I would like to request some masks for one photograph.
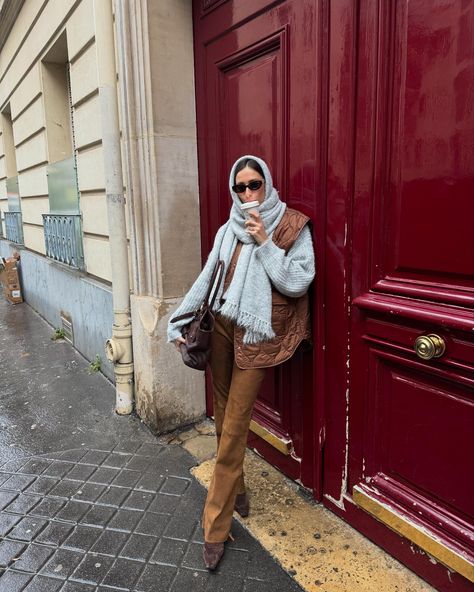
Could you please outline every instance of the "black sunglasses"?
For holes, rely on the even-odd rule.
[[[251,191],[255,191],[261,188],[263,184],[263,181],[257,180],[253,180],[248,183],[249,184],[240,183],[233,185],[232,188],[235,193],[243,193],[248,187]]]

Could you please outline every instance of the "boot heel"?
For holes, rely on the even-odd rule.
[[[247,492],[241,494],[237,494],[235,502],[234,508],[240,516],[244,518],[249,515],[249,500]]]

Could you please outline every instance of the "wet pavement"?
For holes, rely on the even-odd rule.
[[[35,591],[92,592],[118,590],[168,592],[295,592],[303,590],[240,524],[234,521],[232,533],[235,540],[226,544],[226,553],[217,571],[210,574],[202,564],[202,532],[199,521],[206,492],[189,471],[197,462],[185,449],[165,443],[153,435],[137,416],[119,417],[114,412],[115,389],[100,373],[89,373],[89,363],[66,342],[50,340],[54,330],[25,304],[11,305],[0,296],[0,592]]]

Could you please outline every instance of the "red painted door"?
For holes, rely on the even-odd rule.
[[[474,457],[474,339],[474,2],[457,0],[392,2],[364,0],[358,3],[342,0],[331,5],[331,15],[328,204],[328,262],[328,316],[336,321],[328,339],[328,379],[334,388],[327,395],[327,438],[325,454],[325,503],[442,590],[467,590],[473,574]]]
[[[321,50],[321,16],[314,0],[290,0],[277,2],[268,0],[195,0],[194,17],[198,145],[203,255],[209,252],[217,228],[227,220],[231,203],[228,190],[228,176],[231,165],[242,154],[255,154],[267,161],[272,172],[275,186],[286,203],[308,215],[314,221],[319,217],[317,196],[321,194],[322,170],[321,148],[324,134],[319,114],[321,109],[321,90],[318,84],[318,54]],[[294,479],[299,479],[309,487],[317,487],[316,470],[318,447],[315,437],[316,431],[313,368],[313,351],[308,353],[298,352],[290,362],[268,372],[264,387],[256,405],[251,428],[250,444]],[[212,408],[208,390],[208,414],[212,415]]]

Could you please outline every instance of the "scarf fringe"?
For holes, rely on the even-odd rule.
[[[228,301],[226,301],[219,311],[226,318],[234,322],[240,327],[244,328],[245,332],[243,340],[244,344],[255,344],[275,338],[275,334],[272,328],[271,324],[259,318],[248,312],[241,311],[237,305]]]

